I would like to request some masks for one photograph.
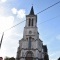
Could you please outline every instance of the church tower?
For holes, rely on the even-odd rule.
[[[16,60],[46,60],[44,59],[47,54],[47,57],[48,59],[47,46],[42,44],[44,43],[39,39],[39,35],[37,25],[37,14],[36,16],[34,12],[33,5],[30,11],[29,15],[26,15],[26,24],[24,28],[23,37],[20,41],[19,39],[19,47],[18,48]]]

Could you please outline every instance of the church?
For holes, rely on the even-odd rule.
[[[23,37],[20,41],[19,39],[19,46],[17,50],[17,53],[16,60],[49,60],[48,51],[47,46],[45,45],[43,45],[43,41],[39,38],[39,34],[37,26],[37,16],[34,12],[33,6],[32,6],[29,14],[27,15],[26,16],[26,22],[23,33]]]

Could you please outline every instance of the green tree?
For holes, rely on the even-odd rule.
[[[9,58],[9,60],[16,60],[14,59],[16,58],[13,57]]]
[[[3,60],[9,60],[9,57],[5,57],[5,59]]]

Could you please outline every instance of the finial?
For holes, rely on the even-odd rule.
[[[33,4],[32,5],[33,7]]]

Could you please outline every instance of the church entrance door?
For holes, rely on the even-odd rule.
[[[26,60],[33,60],[33,57],[26,57]]]
[[[26,58],[26,60],[33,60],[33,55],[32,51],[27,51]]]

